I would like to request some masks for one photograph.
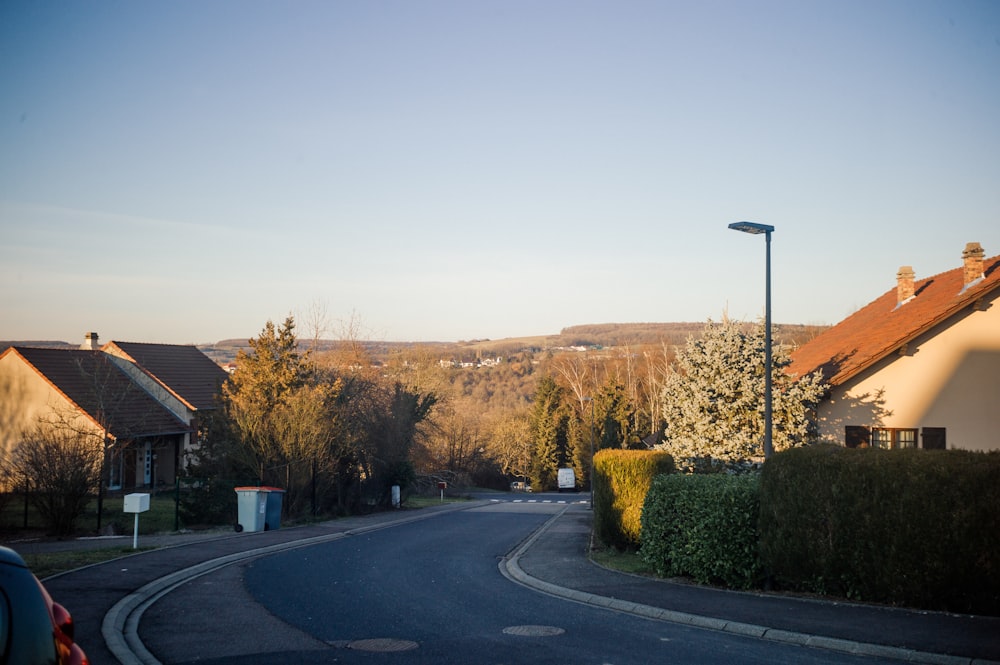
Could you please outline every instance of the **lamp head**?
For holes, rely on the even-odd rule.
[[[774,231],[774,226],[746,221],[741,221],[729,224],[728,228],[739,231],[752,234],[770,233]]]

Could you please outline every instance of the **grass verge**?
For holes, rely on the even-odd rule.
[[[179,526],[176,511],[177,507],[172,493],[162,492],[151,497],[149,511],[140,514],[139,525],[140,536],[174,530]],[[35,507],[29,500],[26,505],[23,494],[12,498],[8,496],[6,501],[0,501],[0,526],[12,529],[48,530],[48,526]],[[115,495],[104,497],[101,524],[102,530],[110,530],[116,533],[132,533],[134,528],[134,515],[123,513],[124,497]],[[97,532],[97,501],[95,497],[90,500],[86,511],[76,520],[76,528],[78,532],[88,533]]]
[[[428,507],[450,503],[468,502],[468,498],[445,496],[443,502],[440,496],[429,496],[413,495],[406,498],[402,505],[403,508],[412,509]]]
[[[23,554],[22,557],[36,576],[40,579],[93,564],[99,563],[139,552],[157,549],[153,547],[140,547],[134,550],[130,546],[90,550],[86,550],[40,553],[31,553]]]
[[[611,547],[605,547],[592,550],[590,555],[593,562],[604,567],[626,573],[651,577],[657,577],[652,566],[646,563],[637,552],[623,552]]]

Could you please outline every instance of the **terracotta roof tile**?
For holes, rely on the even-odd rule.
[[[190,408],[198,411],[215,408],[214,400],[228,373],[194,346],[112,341],[102,347],[116,346],[126,357],[159,382]]]
[[[786,370],[792,375],[803,376],[822,369],[825,381],[837,386],[940,323],[947,320],[1000,289],[1000,255],[984,260],[984,278],[963,290],[964,267],[958,268],[914,282],[915,294],[911,300],[897,307],[897,291],[895,287],[790,354],[792,362]]]
[[[98,351],[24,347],[12,347],[5,353],[17,353],[57,390],[100,425],[106,425],[109,432],[118,439],[127,439],[141,436],[173,434],[190,431],[188,427],[120,370],[107,354]]]

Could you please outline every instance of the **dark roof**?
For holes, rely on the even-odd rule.
[[[17,353],[47,381],[99,425],[105,426],[116,439],[128,439],[146,436],[174,434],[191,431],[187,426],[118,368],[108,355],[100,351],[21,347],[12,347],[3,353]]]
[[[112,341],[103,347],[115,346],[130,360],[156,380],[190,408],[198,411],[215,408],[215,397],[228,375],[225,370],[194,346]]]
[[[797,376],[804,376],[818,370],[823,372],[824,380],[832,385],[841,384],[938,325],[967,312],[979,302],[995,295],[1000,289],[1000,255],[984,260],[983,267],[984,278],[964,287],[964,266],[914,282],[914,298],[898,306],[896,288],[891,289],[877,299],[793,352],[787,372]]]

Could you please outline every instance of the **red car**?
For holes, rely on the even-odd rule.
[[[0,665],[89,665],[89,661],[83,651],[73,640],[74,632],[73,621],[66,608],[53,601],[40,581],[34,576],[21,557],[11,549],[0,546]]]

